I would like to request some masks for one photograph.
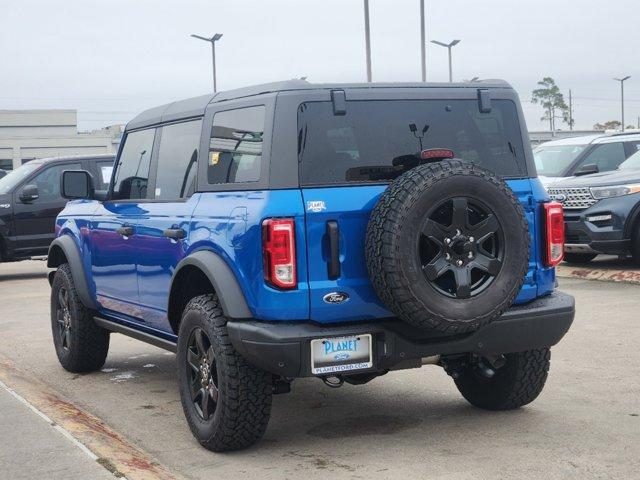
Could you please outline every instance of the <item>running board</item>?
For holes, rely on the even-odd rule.
[[[117,323],[98,316],[94,316],[94,320],[97,325],[111,332],[119,333],[144,342],[174,353],[177,353],[177,344],[168,340],[156,336],[152,334]]]

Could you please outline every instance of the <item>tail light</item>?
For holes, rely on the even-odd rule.
[[[555,202],[544,203],[546,249],[545,264],[550,267],[556,266],[562,261],[564,254],[564,218],[562,204]]]
[[[268,219],[263,221],[262,228],[263,252],[264,274],[265,281],[275,287],[283,289],[297,289],[296,258],[294,220],[287,218],[285,219]]]

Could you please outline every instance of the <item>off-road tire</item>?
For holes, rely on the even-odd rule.
[[[594,259],[598,254],[586,253],[564,253],[564,261],[568,263],[573,264],[587,263]]]
[[[257,442],[265,433],[270,415],[273,384],[271,374],[250,364],[236,352],[229,338],[226,326],[227,322],[216,296],[212,294],[197,296],[189,301],[183,312],[178,339],[178,371],[180,395],[184,413],[193,435],[201,445],[210,450],[218,452],[245,448]],[[188,340],[195,328],[201,328],[209,337],[215,356],[215,362],[218,378],[218,399],[215,410],[207,421],[199,415],[191,398],[187,366]]]
[[[541,349],[509,354],[505,355],[506,361],[505,365],[497,369],[493,378],[489,379],[485,378],[470,366],[465,369],[455,381],[457,387],[465,399],[474,406],[487,410],[509,410],[518,408],[535,400],[541,392],[547,379],[550,362],[550,348]]]
[[[51,323],[54,345],[60,364],[67,370],[74,373],[81,373],[94,371],[99,369],[103,366],[107,356],[109,347],[110,335],[108,331],[98,326],[93,319],[93,312],[85,307],[79,299],[73,279],[69,264],[62,264],[58,268],[54,276],[51,289]],[[58,320],[59,296],[61,289],[66,292],[69,316],[68,321],[68,337],[63,341],[60,324]]]
[[[471,163],[456,159],[417,166],[398,177],[381,196],[372,212],[367,229],[365,247],[368,272],[377,295],[388,308],[406,322],[424,329],[456,334],[474,331],[490,322],[511,306],[523,283],[528,267],[530,235],[521,204],[504,181],[491,172]],[[417,238],[426,211],[435,202],[452,194],[476,199],[489,205],[498,219],[504,232],[506,252],[503,265],[492,284],[474,298],[448,298],[436,291],[425,278],[414,250],[413,238]]]

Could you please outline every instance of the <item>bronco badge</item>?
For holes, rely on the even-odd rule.
[[[323,297],[323,301],[330,304],[337,304],[346,302],[349,298],[348,294],[344,292],[332,292],[327,294]]]

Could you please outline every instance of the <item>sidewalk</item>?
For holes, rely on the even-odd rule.
[[[75,480],[112,480],[116,477],[95,461],[95,456],[90,457],[90,452],[85,451],[53,426],[8,391],[4,385],[0,383],[0,474],[2,478],[16,480],[55,479]]]

